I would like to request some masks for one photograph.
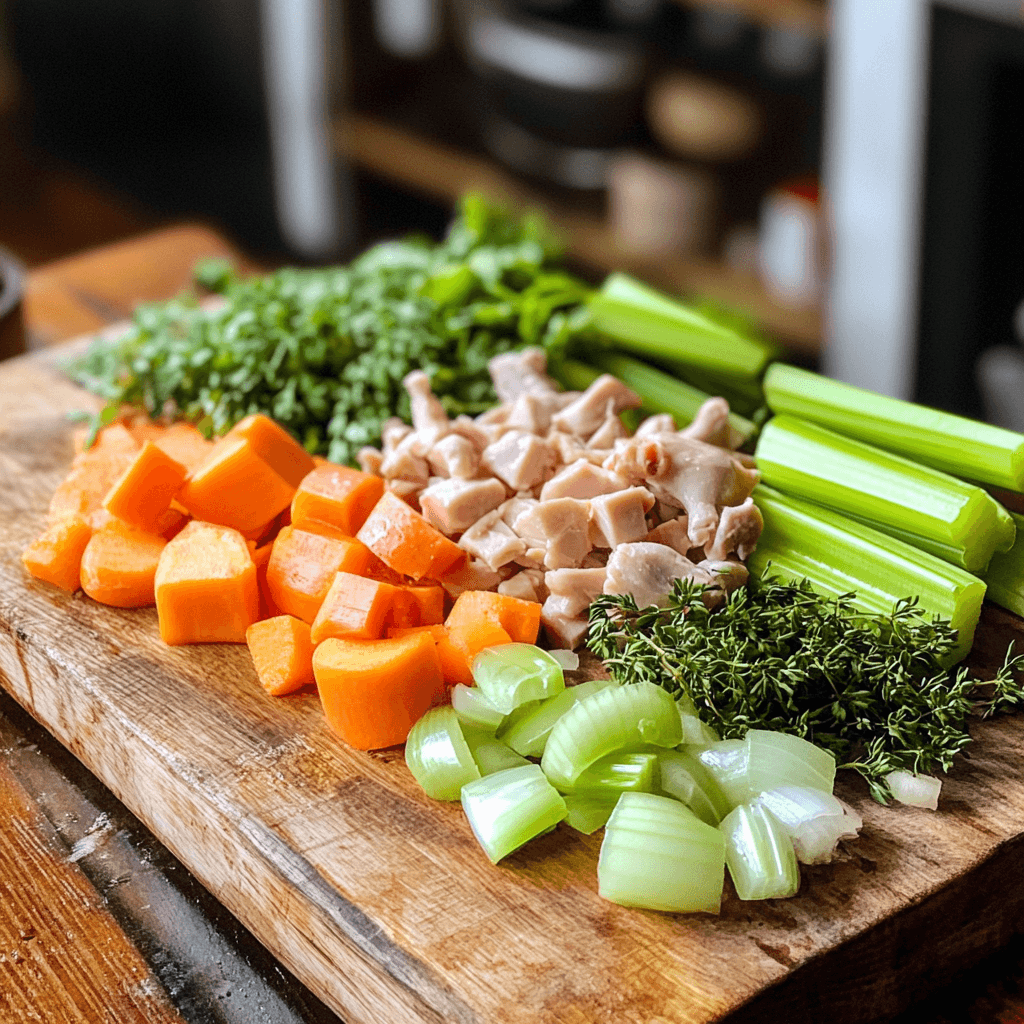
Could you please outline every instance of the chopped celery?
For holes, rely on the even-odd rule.
[[[1024,516],[1011,513],[1017,529],[1016,541],[1009,552],[996,554],[993,558],[984,577],[987,587],[987,595],[990,600],[1002,607],[1020,616],[1024,616]]]
[[[502,723],[505,717],[502,712],[495,708],[477,687],[468,687],[460,683],[453,688],[451,699],[452,706],[462,722],[469,726],[486,729],[493,733]]]
[[[719,827],[725,838],[725,859],[738,896],[744,900],[755,900],[791,897],[798,891],[800,881],[799,868],[792,842],[780,823],[759,804],[741,804],[729,813]]]
[[[702,821],[683,804],[669,797],[643,793],[623,793],[606,825],[598,862],[599,895],[611,901],[623,905],[673,912],[719,912],[724,881],[725,841],[721,832]]]
[[[736,377],[753,378],[761,375],[773,351],[763,343],[744,337],[735,331],[716,322],[680,301],[665,295],[625,274],[613,273],[606,278],[600,290],[591,297],[589,304],[591,321],[598,331],[615,341],[618,347],[656,358],[670,360]]]
[[[874,523],[886,523],[912,534],[955,546],[972,536],[988,538],[994,551],[1013,541],[1012,522],[1007,526],[994,499],[982,489],[864,443],[837,434],[815,424],[785,416],[776,416],[763,427],[756,450],[756,460],[764,482],[791,494],[843,512],[863,517]]]
[[[837,763],[831,753],[798,736],[769,730],[749,729],[744,738],[748,748],[748,785],[752,795],[783,785],[806,786],[832,794]]]
[[[557,367],[557,375],[560,382],[567,390],[584,391],[596,380],[601,376],[602,371],[575,359],[565,359],[560,361]]]
[[[492,705],[506,715],[524,703],[552,696],[564,690],[564,675],[560,664],[545,651],[535,645],[523,643],[511,643],[484,649],[474,659],[472,667],[473,678],[477,686]]]
[[[793,786],[783,786],[760,794],[754,802],[765,808],[780,824],[791,839],[798,861],[809,865],[830,863],[839,839],[854,838],[864,822],[859,815],[846,806],[833,795],[814,788]]]
[[[530,700],[520,705],[502,719],[502,723],[496,731],[496,737],[508,744],[508,734],[516,729],[519,722],[529,717],[552,697],[545,700]]]
[[[889,614],[897,601],[910,595],[918,597],[918,606],[926,619],[936,615],[947,620],[959,635],[957,653],[962,658],[970,648],[985,592],[984,584],[973,576],[930,555],[825,508],[780,493],[762,484],[754,490],[754,499],[765,521],[762,535],[747,564],[753,574],[762,576],[770,562],[772,573],[795,580],[806,577],[817,591],[833,596],[854,593],[853,604],[870,614]]]
[[[697,754],[697,760],[705,769],[712,780],[718,787],[730,809],[750,799],[752,795],[750,791],[748,779],[749,757],[749,748],[746,742],[740,739],[727,739],[711,745]]]
[[[543,755],[548,737],[555,724],[575,703],[592,694],[619,684],[611,680],[590,680],[565,689],[560,694],[533,705],[526,714],[519,716],[515,714],[509,716],[510,725],[502,728],[502,739],[514,750],[527,757],[539,757]]]
[[[667,750],[660,753],[660,789],[662,793],[679,800],[687,806],[703,821],[715,827],[729,811],[731,806],[722,791],[709,772],[690,751]]]
[[[555,826],[566,814],[566,803],[545,777],[538,764],[529,764],[488,775],[462,786],[461,801],[471,828],[491,862],[496,863],[535,837]]]
[[[565,823],[577,831],[588,835],[605,826],[621,794],[617,792],[612,795],[567,794],[563,796],[567,809]]]
[[[449,705],[428,710],[413,726],[406,741],[405,756],[408,767],[425,792],[433,798],[443,800],[458,800],[463,784],[480,778],[480,773],[462,731],[458,717]]]
[[[507,746],[504,742],[485,732],[466,729],[465,733],[467,744],[481,776],[487,776],[506,769],[520,767],[531,763]]]
[[[712,396],[680,380],[665,372],[629,356],[618,353],[599,352],[590,355],[597,365],[620,379],[643,399],[645,411],[651,413],[671,413],[680,428],[688,424],[695,418],[700,407]],[[729,413],[729,423],[745,440],[751,437],[755,429],[751,421],[734,413]]]
[[[541,763],[545,775],[561,788],[568,788],[584,770],[601,757],[620,749],[646,744],[670,748],[682,742],[682,728],[675,701],[664,689],[648,681],[600,690],[577,702],[555,724],[548,738]]]
[[[785,413],[811,420],[847,436],[865,441],[955,476],[963,477],[1016,491],[1024,491],[1024,435],[987,424],[855,387],[780,362],[770,366],[763,382],[769,406],[774,412]]]
[[[658,788],[659,776],[658,754],[650,751],[619,751],[600,758],[587,768],[566,788],[566,792],[584,795],[594,795],[613,792],[618,793],[626,791],[653,792]]]

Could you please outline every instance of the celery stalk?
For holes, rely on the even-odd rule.
[[[506,769],[526,766],[531,763],[491,734],[479,730],[465,729],[464,733],[467,744],[481,776],[487,776]]]
[[[770,562],[772,573],[795,581],[806,577],[817,591],[833,596],[854,593],[853,605],[870,614],[889,614],[897,601],[910,596],[918,597],[920,611],[926,616],[947,619],[959,635],[958,652],[962,658],[970,648],[985,594],[985,584],[968,573],[929,554],[825,508],[780,493],[762,484],[754,490],[754,499],[765,522],[759,543],[748,561],[748,568],[757,576],[764,575]]]
[[[567,809],[565,823],[577,831],[588,835],[605,826],[618,800],[620,794],[617,792],[612,795],[567,794],[563,796]]]
[[[611,793],[619,793],[627,791],[652,792],[657,789],[659,777],[659,762],[657,753],[645,751],[619,751],[599,759],[587,768],[564,790],[576,794],[594,796]]]
[[[865,441],[953,475],[1017,491],[1024,491],[1024,435],[987,424],[858,388],[780,362],[770,366],[763,383],[769,406],[774,412],[785,413],[811,420],[847,436]]]
[[[723,834],[701,820],[683,804],[669,797],[644,793],[623,793],[607,823],[598,861],[599,894],[610,901],[623,905],[673,912],[719,912],[724,883],[725,841]]]
[[[545,777],[538,765],[529,764],[488,775],[462,786],[461,801],[472,831],[492,863],[496,863],[535,837],[555,826],[566,814],[566,803]]]
[[[723,817],[729,812],[731,805],[708,771],[693,754],[687,751],[670,750],[660,753],[660,789],[662,793],[678,800],[687,806],[703,821],[712,826],[717,826]]]
[[[599,291],[591,297],[589,304],[591,321],[598,331],[615,341],[617,347],[655,358],[672,360],[737,377],[752,378],[760,375],[771,357],[771,349],[713,321],[685,304],[661,293],[625,274],[616,273],[608,276]]]
[[[550,697],[564,689],[564,675],[560,664],[548,653],[535,645],[523,643],[510,643],[484,649],[473,659],[472,670],[474,681],[481,692],[496,709],[506,715],[525,703]]]
[[[462,722],[467,726],[486,729],[493,733],[503,722],[506,716],[491,704],[477,687],[468,687],[460,683],[453,688],[451,698],[452,706]]]
[[[543,755],[548,737],[556,722],[577,702],[603,689],[618,685],[612,680],[589,680],[574,686],[568,687],[560,693],[533,706],[521,715],[514,713],[502,728],[501,737],[515,752],[528,757],[539,757]]]
[[[1024,616],[1024,516],[1010,513],[1016,525],[1017,531],[1015,543],[1009,552],[995,554],[984,577],[987,587],[987,597],[998,605],[1020,616]]]
[[[994,499],[982,489],[814,424],[786,416],[776,416],[762,428],[755,455],[764,482],[791,494],[878,523],[888,524],[913,534],[955,546],[974,536],[989,537],[993,551],[1014,539],[1012,529],[1005,524]]]
[[[578,391],[584,391],[604,372],[587,364],[574,359],[564,359],[559,362],[555,371],[560,382],[567,390]]]
[[[798,891],[800,879],[798,864],[792,841],[780,823],[759,804],[740,804],[724,819],[719,827],[725,837],[725,859],[738,896],[744,900],[754,900],[791,897]]]
[[[428,710],[413,726],[406,741],[405,756],[408,767],[425,792],[435,800],[458,800],[463,785],[481,776],[462,731],[458,717],[449,705]]]

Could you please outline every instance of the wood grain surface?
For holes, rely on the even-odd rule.
[[[800,894],[791,900],[744,903],[728,888],[720,917],[667,915],[615,907],[596,894],[597,836],[583,837],[562,826],[493,868],[479,850],[458,805],[436,803],[420,792],[397,749],[367,755],[352,751],[328,732],[314,692],[274,700],[260,689],[245,649],[225,644],[169,649],[158,640],[155,611],[110,609],[30,579],[23,573],[19,553],[40,529],[50,494],[71,462],[71,427],[63,414],[90,401],[40,355],[0,365],[0,683],[103,781],[295,974],[348,1021],[575,1022],[866,1021],[895,1013],[1005,944],[1024,922],[1024,720],[1019,716],[976,725],[970,753],[946,781],[940,812],[876,806],[856,779],[842,779],[836,791],[864,813],[864,831],[831,866],[804,869]],[[987,608],[973,658],[990,670],[1012,636],[1024,638],[1020,620]]]

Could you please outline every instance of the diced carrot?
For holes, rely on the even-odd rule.
[[[439,624],[444,622],[444,591],[439,585],[406,585],[399,588],[400,592],[407,595],[411,602],[409,619],[415,618],[415,621],[401,622],[395,620],[394,624],[399,626],[406,625],[410,626]],[[396,601],[396,611],[400,610]]]
[[[511,636],[498,622],[485,618],[470,622],[459,622],[452,625],[446,625],[448,647],[445,658],[446,680],[451,686],[460,683],[468,686],[473,685],[472,664],[477,654],[487,647],[503,645],[512,642]]]
[[[270,466],[272,470],[293,488],[297,488],[305,476],[315,468],[313,458],[306,451],[289,433],[264,414],[254,414],[244,418],[228,431],[224,438],[243,437],[248,441],[252,451]]]
[[[465,557],[465,552],[431,525],[419,514],[391,492],[385,492],[376,505],[357,534],[358,538],[391,569],[417,581],[424,578],[438,578]]]
[[[167,428],[167,424],[154,421],[144,415],[136,415],[124,420],[123,425],[128,431],[139,446],[143,446],[148,441],[155,441],[163,435]]]
[[[103,506],[103,502],[110,489],[132,462],[139,448],[125,429],[118,425],[120,432],[111,436],[112,426],[103,431],[97,444],[75,456],[70,471],[51,497],[48,519],[51,523],[67,515],[78,515],[90,522],[94,529],[98,529],[110,518]]]
[[[263,459],[244,435],[228,433],[217,444],[207,459],[190,473],[176,498],[194,518],[251,533],[258,532],[269,524],[291,502],[295,487]]]
[[[82,446],[78,445],[76,436],[76,454],[80,454],[86,451],[97,453],[111,454],[115,453],[130,454],[137,452],[141,445],[123,423],[115,422],[99,430],[90,449],[84,449],[84,442],[89,433],[89,429],[84,427],[81,438]]]
[[[446,693],[438,653],[433,637],[426,633],[418,632],[399,638],[365,641],[330,638],[316,647],[313,657],[313,670],[327,721],[331,729],[350,745],[361,750],[378,749],[404,743],[412,726],[429,708],[445,701]]]
[[[505,630],[514,642],[535,644],[539,632],[541,605],[535,602],[520,599],[490,591],[466,591],[457,598],[446,620],[449,629],[471,626],[480,621],[486,619],[498,624]]]
[[[89,523],[80,516],[70,515],[59,520],[46,529],[22,554],[22,560],[29,573],[36,578],[53,584],[62,589],[73,592],[79,588],[82,555],[93,532]]]
[[[188,512],[173,499],[171,505],[159,518],[154,531],[158,533],[168,540],[177,535],[189,520]]]
[[[291,526],[282,529],[274,542],[267,569],[267,587],[274,604],[282,611],[312,624],[338,571],[363,576],[372,556],[365,546],[357,540],[328,537]]]
[[[420,632],[430,633],[436,644],[445,684],[450,688],[459,683],[469,686],[474,684],[471,669],[472,658],[467,658],[467,654],[463,649],[452,642],[447,629],[442,623],[412,627],[391,627],[386,630],[386,635],[390,638],[396,638]],[[494,643],[487,643],[483,646],[493,646],[497,643],[509,641],[499,639]],[[488,636],[487,640],[493,640],[494,636]]]
[[[81,587],[88,596],[101,603],[117,607],[130,608],[152,605],[155,601],[154,582],[160,557],[168,542],[161,536],[145,532],[112,518],[105,526],[93,533],[82,554],[80,573]]]
[[[187,475],[186,467],[174,460],[152,442],[147,440],[133,460],[107,494],[103,503],[106,509],[121,520],[148,532],[159,532],[161,516],[170,508],[171,501]]]
[[[214,442],[205,438],[199,430],[191,424],[181,421],[170,424],[152,441],[174,460],[184,465],[189,473],[207,458],[214,448]]]
[[[292,522],[300,527],[313,522],[327,523],[349,536],[355,535],[385,491],[382,478],[347,467],[327,463],[319,465],[303,478],[293,499],[291,507]]]
[[[263,620],[279,616],[281,612],[271,597],[267,583],[267,571],[273,547],[273,541],[256,548],[253,541],[252,559],[256,567],[259,598],[259,619]]]
[[[235,529],[194,520],[166,545],[161,555],[155,578],[156,601],[162,640],[171,645],[208,642],[246,643],[246,630],[258,619],[259,600],[255,566],[245,541]]]
[[[312,665],[313,647],[308,624],[289,615],[281,615],[252,624],[246,631],[246,640],[260,683],[270,695],[281,696],[294,692],[303,686],[314,683]]]
[[[388,584],[346,572],[337,572],[312,624],[311,636],[314,646],[330,637],[368,640],[382,638],[398,590]]]

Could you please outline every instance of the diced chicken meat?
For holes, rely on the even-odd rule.
[[[541,502],[517,519],[517,527],[528,546],[543,549],[543,564],[546,569],[571,568],[579,567],[592,546],[589,537],[589,526],[590,514],[589,502],[571,498],[558,498]]]
[[[391,452],[407,437],[413,433],[413,428],[397,417],[390,417],[383,425],[381,429],[382,445],[382,451],[385,456]]]
[[[655,499],[647,489],[637,486],[597,496],[590,500],[591,514],[591,538],[595,547],[615,548],[622,544],[645,540],[648,533],[646,514],[653,507]]]
[[[733,560],[718,560],[706,559],[697,563],[698,568],[703,569],[716,579],[717,583],[727,594],[747,584],[749,576],[749,571],[744,563]]]
[[[411,434],[391,450],[384,453],[379,474],[387,481],[402,481],[415,484],[421,488],[427,484],[430,476],[429,465],[425,457],[417,452],[415,443],[416,435]]]
[[[544,573],[538,570],[528,569],[523,569],[498,584],[497,593],[504,595],[541,604],[548,594],[544,585]]]
[[[546,609],[552,613],[575,619],[588,609],[593,600],[602,594],[607,574],[607,568],[596,568],[560,569],[547,572],[544,578],[549,594],[544,604]]]
[[[588,619],[583,617],[571,618],[549,613],[546,616],[542,606],[541,620],[545,636],[550,647],[573,650],[584,642],[589,626]]]
[[[582,459],[598,466],[602,465],[608,453],[600,449],[591,449],[582,441],[573,435],[553,430],[548,434],[547,442],[555,452],[559,463],[566,466]]]
[[[441,403],[432,392],[428,375],[420,369],[409,373],[403,380],[403,384],[409,396],[411,415],[414,430],[424,436],[423,440],[428,448],[448,432],[450,426],[448,417]]]
[[[458,543],[467,552],[487,564],[489,568],[496,571],[527,552],[527,544],[502,520],[499,508],[483,516],[463,533]]]
[[[744,562],[754,550],[759,539],[763,528],[763,517],[752,498],[748,497],[740,505],[723,507],[713,542],[706,550],[707,559],[723,561],[735,553]]]
[[[427,455],[428,465],[435,474],[444,477],[468,479],[476,476],[479,469],[481,450],[466,436],[452,432],[436,442]]]
[[[504,403],[512,403],[523,394],[543,395],[548,394],[558,394],[560,390],[556,382],[546,374],[547,356],[542,348],[533,347],[495,356],[487,364],[498,399]]]
[[[574,401],[556,414],[552,419],[553,425],[562,431],[587,440],[599,429],[609,415],[616,415],[627,409],[640,407],[643,399],[612,375],[604,374],[599,377]]]
[[[550,401],[542,397],[529,393],[523,393],[510,405],[508,417],[504,425],[510,428],[522,430],[541,436],[545,435],[549,431],[553,409]]]
[[[505,434],[497,441],[485,448],[481,460],[484,467],[507,484],[512,491],[523,491],[542,484],[553,471],[556,461],[555,453],[544,440],[524,431],[513,430]]]
[[[612,551],[607,567],[607,575],[603,590],[604,594],[631,595],[639,608],[655,605],[662,606],[667,603],[675,580],[687,578],[711,587],[716,581],[706,570],[700,568],[687,558],[666,545],[647,542],[638,542],[620,546]]]
[[[619,415],[612,413],[607,416],[602,424],[590,437],[587,442],[587,447],[596,450],[607,450],[612,448],[615,442],[621,438],[627,437],[628,433]]]
[[[585,459],[581,458],[560,470],[543,485],[540,494],[541,501],[559,497],[572,497],[582,499],[592,498],[602,494],[609,494],[628,486],[623,479]]]
[[[729,420],[730,412],[728,402],[722,397],[713,397],[706,400],[699,409],[695,418],[690,424],[679,432],[681,436],[732,450],[738,447],[743,441],[744,435],[732,426]]]
[[[449,536],[461,533],[473,525],[486,514],[494,510],[506,500],[505,486],[495,478],[475,480],[449,478],[432,481],[419,495],[420,510],[427,522]]]
[[[500,587],[505,578],[502,573],[491,569],[485,562],[475,558],[469,558],[456,571],[443,576],[439,582],[449,596],[455,600],[462,592],[478,590],[494,590]]]
[[[688,534],[688,523],[686,515],[665,521],[650,530],[645,539],[650,542],[664,544],[687,557],[693,547]]]
[[[694,547],[705,547],[713,541],[719,518],[718,507],[743,503],[759,480],[757,470],[749,470],[724,449],[675,434],[657,434],[638,439],[634,438],[617,443],[614,452],[605,462],[605,467],[636,483],[643,483],[657,497],[681,506],[687,513],[690,539]]]
[[[357,452],[356,460],[363,472],[374,475],[380,475],[383,461],[383,453],[378,449],[371,446],[365,446]]]
[[[674,418],[669,413],[653,414],[644,419],[639,425],[633,436],[638,437],[643,437],[651,434],[676,432],[676,424]]]

